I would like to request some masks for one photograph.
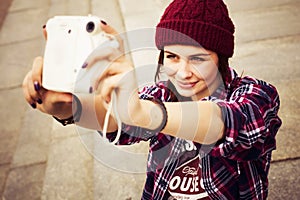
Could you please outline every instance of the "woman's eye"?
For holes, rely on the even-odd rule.
[[[206,60],[202,57],[191,57],[190,60],[194,62],[202,62]]]
[[[176,59],[177,57],[177,56],[172,54],[168,54],[167,56],[166,54],[166,58],[171,59]]]

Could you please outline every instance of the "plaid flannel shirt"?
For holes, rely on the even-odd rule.
[[[230,199],[234,200],[239,199],[266,199],[268,194],[268,174],[271,158],[271,153],[276,147],[275,135],[281,125],[281,121],[277,114],[279,109],[279,97],[275,87],[263,81],[248,77],[239,78],[235,71],[231,69],[231,77],[227,84],[227,89],[220,87],[211,96],[201,99],[204,101],[212,101],[219,105],[222,111],[225,127],[224,138],[216,144],[212,146],[205,146],[194,142],[201,157],[202,167],[202,176],[205,189],[211,199],[221,200]],[[184,152],[184,148],[185,140],[160,133],[154,133],[149,130],[138,127],[130,126],[122,124],[122,134],[118,144],[125,145],[136,143],[142,141],[149,141],[150,150],[149,148],[146,182],[142,196],[142,199],[149,200],[155,200],[166,199],[166,193],[168,185],[177,166],[180,155]],[[160,83],[153,86],[145,87],[140,93],[140,98],[144,99],[150,96],[168,102],[174,101],[174,96],[165,83]],[[110,140],[114,139],[116,134],[112,133],[107,135]]]

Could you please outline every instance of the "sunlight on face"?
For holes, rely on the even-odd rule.
[[[198,100],[213,93],[221,83],[221,79],[218,70],[218,57],[216,53],[205,49],[200,47],[193,46],[179,45],[169,45],[165,46],[164,53],[164,63],[163,70],[173,84],[180,95]]]

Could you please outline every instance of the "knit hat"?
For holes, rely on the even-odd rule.
[[[159,22],[156,28],[156,34],[155,39],[157,48],[162,50],[165,45],[180,44],[198,46],[194,44],[200,45],[206,49],[210,50],[227,57],[232,57],[234,50],[234,25],[229,16],[227,8],[222,0],[174,0],[166,9]]]

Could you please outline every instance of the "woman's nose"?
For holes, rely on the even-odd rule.
[[[191,77],[193,73],[192,74],[191,67],[192,67],[187,61],[183,60],[180,63],[178,70],[176,74],[177,77],[181,79],[186,79]]]

